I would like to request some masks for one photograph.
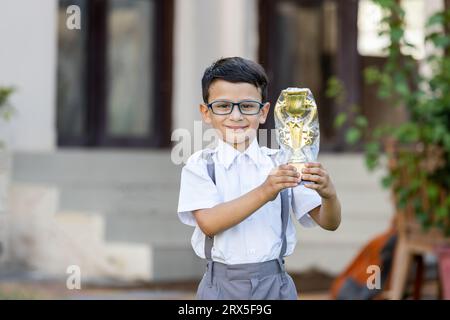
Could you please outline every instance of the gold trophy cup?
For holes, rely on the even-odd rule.
[[[289,164],[295,166],[300,174],[305,162],[316,161],[319,148],[319,138],[320,136],[317,107],[312,94],[310,90],[306,88],[287,88],[281,92],[274,109],[275,120],[275,124],[277,135],[277,140],[285,156],[284,162]]]

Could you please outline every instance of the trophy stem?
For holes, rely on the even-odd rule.
[[[301,176],[302,174],[302,170],[305,166],[305,163],[293,162],[291,162],[287,164],[294,166],[300,174]]]

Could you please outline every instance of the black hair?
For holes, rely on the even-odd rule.
[[[265,102],[267,95],[268,78],[265,71],[261,65],[253,61],[239,57],[228,57],[226,58],[222,58],[216,61],[206,69],[202,78],[202,93],[204,102],[208,104],[209,94],[209,89],[214,80],[219,79],[234,83],[243,82],[252,84],[261,90],[262,102]]]

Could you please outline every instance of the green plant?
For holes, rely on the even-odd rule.
[[[388,157],[388,173],[382,180],[383,186],[391,188],[394,193],[397,207],[403,209],[409,206],[425,229],[434,226],[441,228],[446,234],[450,235],[450,54],[450,10],[446,9],[431,16],[426,25],[427,34],[425,41],[433,47],[432,53],[425,58],[431,69],[430,75],[423,75],[418,70],[417,63],[411,55],[405,54],[403,48],[414,46],[405,40],[405,13],[397,0],[373,0],[383,11],[383,29],[379,35],[389,35],[390,43],[387,49],[387,61],[382,68],[370,67],[364,70],[364,77],[368,84],[376,85],[378,97],[392,103],[393,109],[402,106],[407,111],[408,121],[396,126],[383,124],[368,132],[368,120],[361,113],[357,107],[352,108],[351,115],[340,113],[334,122],[337,127],[347,124],[346,138],[348,143],[353,144],[365,137],[367,139],[364,145],[366,162],[367,167],[372,170],[383,165],[381,161],[383,154]],[[336,78],[329,80],[327,96],[338,98],[345,95],[345,91]]]
[[[12,87],[0,87],[0,117],[6,120],[10,119],[14,113],[14,109],[12,105],[10,104],[9,99],[10,95],[16,90]]]
[[[14,108],[9,101],[11,94],[15,91],[15,87],[0,87],[0,124],[1,126],[1,121],[9,121],[14,114],[15,113],[15,109]],[[0,140],[0,149],[4,147],[4,143]]]

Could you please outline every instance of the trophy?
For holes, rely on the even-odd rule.
[[[276,133],[277,141],[281,149],[281,157],[280,161],[295,166],[300,174],[303,167],[306,162],[316,161],[319,149],[319,143],[320,136],[317,107],[312,94],[310,90],[306,88],[287,88],[281,92],[274,109]]]

